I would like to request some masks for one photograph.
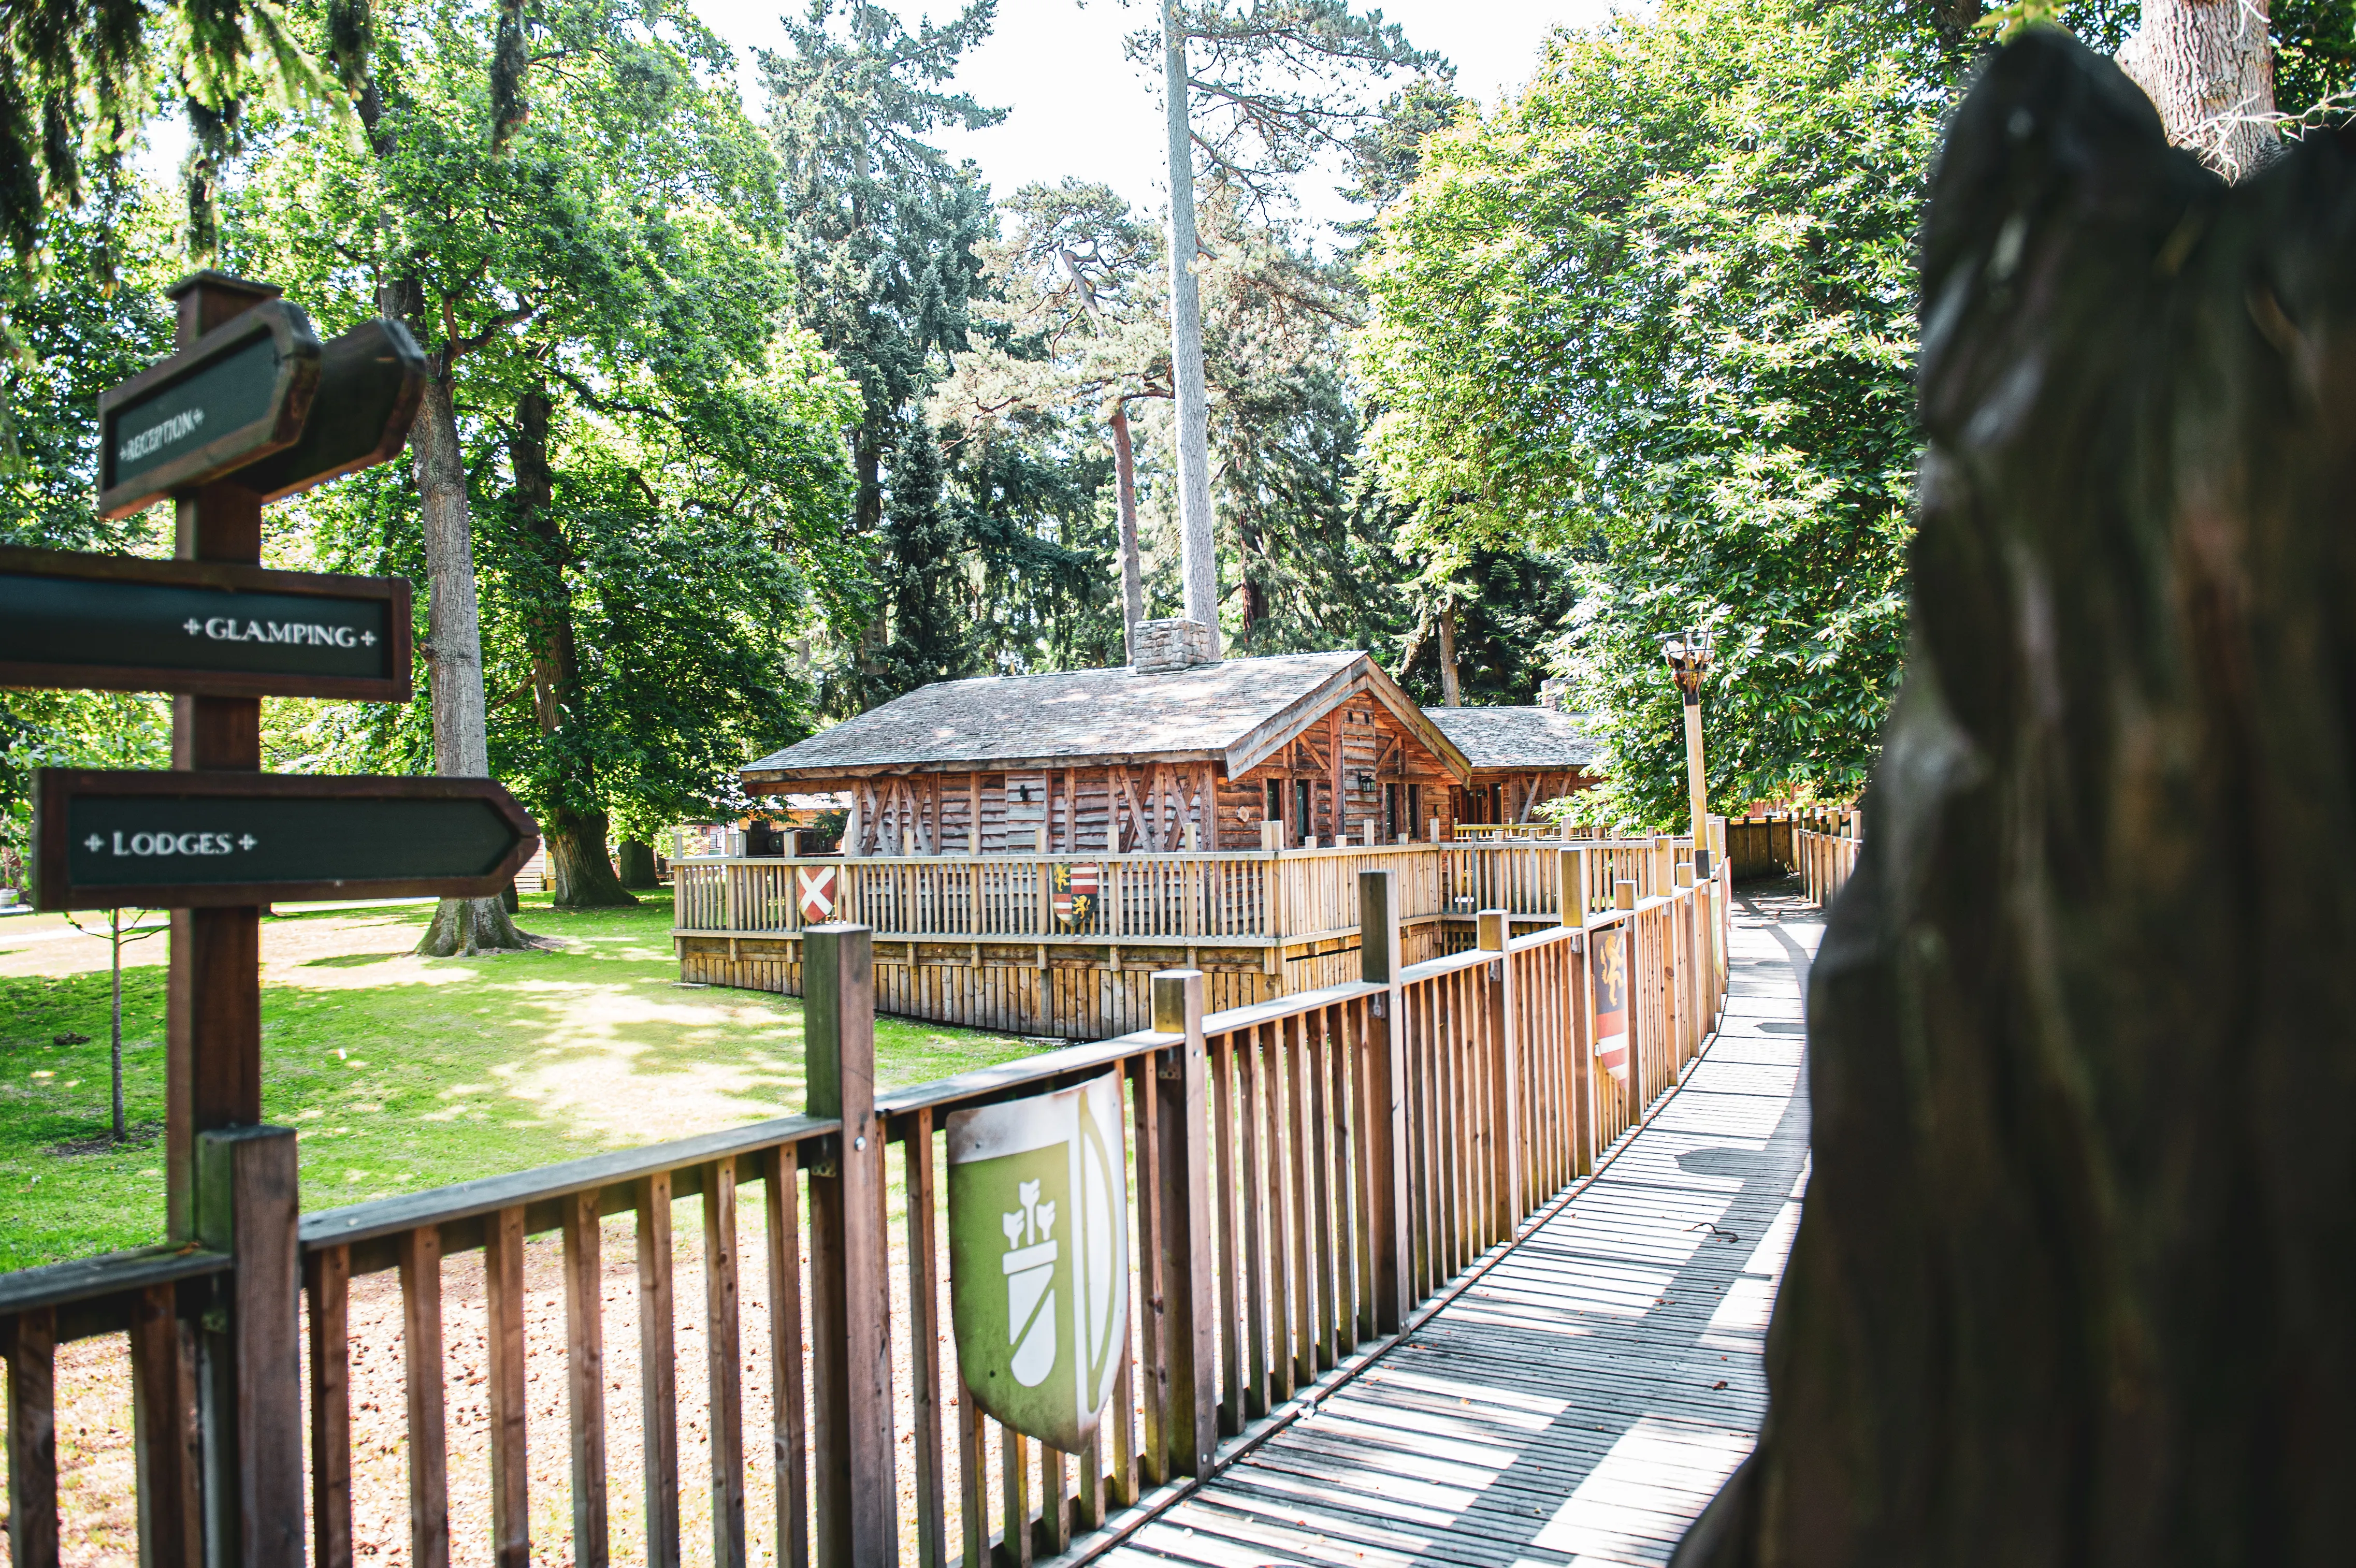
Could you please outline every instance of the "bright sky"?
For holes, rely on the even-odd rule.
[[[1153,0],[1001,0],[996,29],[968,59],[956,84],[985,104],[1009,109],[1007,120],[986,131],[946,133],[941,141],[953,156],[977,161],[997,194],[1071,176],[1107,182],[1143,211],[1159,213],[1165,204],[1162,121],[1154,89],[1121,56],[1121,38],[1159,16]],[[1592,27],[1616,8],[1642,8],[1640,0],[1392,0],[1381,9],[1419,48],[1439,51],[1457,66],[1457,89],[1487,105],[1527,78],[1553,26]],[[779,11],[799,8],[807,0],[696,0],[705,20],[744,54],[749,108],[760,114],[749,50],[783,47]],[[151,123],[139,163],[151,176],[168,181],[186,150],[186,126],[176,114]],[[1333,172],[1312,170],[1299,178],[1296,191],[1309,218],[1325,221],[1355,215],[1333,192]],[[954,15],[955,0],[886,0],[907,19]]]
[[[1006,121],[989,130],[943,137],[951,155],[975,159],[997,193],[1070,176],[1106,182],[1145,211],[1163,207],[1162,120],[1153,88],[1121,56],[1122,37],[1156,20],[1160,7],[1150,0],[1001,0],[998,27],[984,45],[969,56],[957,83],[984,103],[1011,110]],[[1401,25],[1415,46],[1444,54],[1457,67],[1459,90],[1490,105],[1500,91],[1526,80],[1551,27],[1594,25],[1612,10],[1611,0],[1394,0],[1381,7],[1386,19]],[[741,48],[781,47],[778,12],[803,0],[698,0],[698,9],[711,26]],[[1332,176],[1304,175],[1299,194],[1311,215],[1326,219],[1349,215],[1332,189]],[[954,0],[887,0],[908,19],[954,15]]]

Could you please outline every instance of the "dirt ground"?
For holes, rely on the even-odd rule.
[[[62,1347],[56,1368],[62,1560],[70,1568],[137,1568],[137,1551],[128,1354],[119,1336]],[[371,1568],[408,1568],[410,1556],[404,1346],[398,1275],[389,1271],[352,1281],[349,1317],[355,1559]],[[553,1235],[531,1240],[525,1252],[529,1496],[533,1563],[568,1568],[573,1562],[561,1243]],[[491,1562],[488,1415],[482,1253],[476,1252],[448,1258],[444,1270],[444,1376],[453,1568],[487,1568]],[[602,1250],[610,1560],[644,1562],[643,1418],[635,1241],[627,1215],[604,1226]],[[700,1203],[688,1200],[674,1213],[674,1330],[682,1558],[689,1565],[712,1563],[707,1342]],[[779,1561],[769,1436],[772,1420],[768,1291],[759,1206],[747,1202],[739,1216],[741,1381],[745,1456],[748,1563],[772,1566]],[[895,1477],[905,1534],[915,1516],[916,1473],[904,1265],[894,1269]],[[954,1434],[954,1344],[942,1333],[944,1433]],[[962,1531],[952,1494],[948,1531],[953,1559]],[[937,1320],[948,1317],[945,1284]],[[912,1532],[901,1554],[914,1556]]]

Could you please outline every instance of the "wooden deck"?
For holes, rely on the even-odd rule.
[[[1512,1245],[1494,1250],[1398,1343],[1099,1561],[1232,1568],[1292,1563],[1372,1568],[1441,1563],[1516,1568],[1665,1563],[1687,1525],[1752,1445],[1766,1403],[1761,1353],[1769,1310],[1796,1226],[1806,1174],[1808,1121],[1800,1000],[1818,925],[1794,903],[1783,902],[1781,925],[1747,902],[1736,913],[1732,987],[1721,1035],[1642,1129],[1623,1139],[1595,1177],[1569,1189]]]

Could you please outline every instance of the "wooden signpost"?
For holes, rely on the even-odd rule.
[[[179,352],[102,396],[101,509],[118,517],[168,496],[176,506],[176,560],[157,561],[0,549],[0,684],[175,693],[172,772],[39,771],[36,779],[35,902],[44,910],[155,906],[172,910],[167,1009],[167,1198],[171,1237],[233,1253],[232,1290],[194,1326],[199,1349],[194,1367],[148,1371],[141,1425],[201,1433],[202,1517],[222,1532],[204,1554],[253,1568],[302,1568],[298,1369],[291,1349],[296,1197],[294,1134],[261,1126],[259,919],[269,901],[323,897],[496,894],[538,848],[537,826],[506,791],[489,779],[279,777],[261,773],[260,698],[284,696],[405,701],[411,698],[411,592],[406,581],[262,571],[260,565],[262,505],[397,455],[425,386],[426,363],[403,326],[369,321],[322,346],[305,314],[270,286],[203,271],[172,288]]]

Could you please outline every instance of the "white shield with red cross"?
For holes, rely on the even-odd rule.
[[[805,868],[796,869],[796,891],[802,924],[809,925],[825,923],[832,920],[836,909],[839,867]]]

